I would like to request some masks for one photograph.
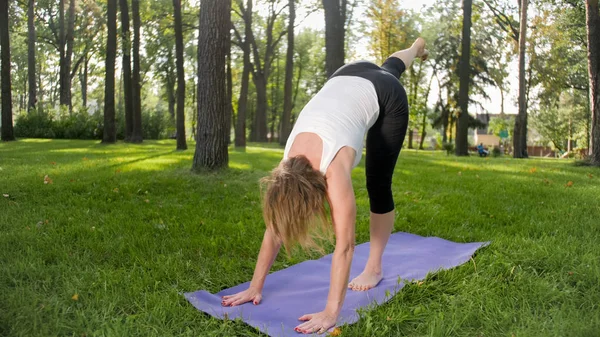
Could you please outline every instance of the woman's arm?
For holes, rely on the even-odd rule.
[[[252,280],[248,289],[236,294],[223,297],[222,305],[227,306],[233,306],[240,305],[247,302],[252,301],[255,305],[259,304],[262,298],[262,291],[266,277],[270,270],[274,261],[277,256],[281,246],[281,242],[272,234],[271,230],[267,228],[265,231],[262,243],[258,257]]]
[[[280,249],[281,243],[268,227],[265,231],[263,239],[252,280],[249,287],[257,289],[260,292],[262,292],[265,280]]]
[[[335,249],[333,254],[330,278],[330,288],[325,309],[319,313],[304,315],[298,319],[306,322],[296,327],[296,331],[304,333],[322,332],[334,326],[341,311],[348,285],[349,274],[354,251],[355,237],[356,204],[349,170],[339,170],[327,178],[328,184],[328,195],[336,239]]]
[[[334,312],[337,316],[341,310],[348,285],[349,274],[354,251],[355,241],[355,230],[356,208],[355,198],[349,171],[345,174],[337,174],[334,179],[329,179],[330,188],[328,192],[330,206],[336,239],[335,248],[332,259],[330,282],[330,289],[328,297],[326,311]]]

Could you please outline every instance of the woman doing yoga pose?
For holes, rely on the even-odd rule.
[[[288,249],[297,242],[304,247],[316,246],[311,234],[316,227],[324,228],[326,216],[325,201],[329,203],[335,237],[335,243],[330,274],[330,287],[326,306],[322,312],[301,316],[299,320],[304,322],[296,327],[296,331],[303,333],[324,332],[336,324],[348,288],[355,291],[364,291],[375,287],[382,279],[382,255],[393,228],[395,214],[391,187],[394,168],[406,134],[409,117],[409,109],[406,93],[399,81],[400,77],[416,58],[426,59],[428,54],[424,40],[419,37],[409,49],[396,52],[387,59],[381,67],[369,62],[356,62],[345,65],[335,72],[320,91],[311,99],[301,112],[287,142],[283,160],[265,181],[264,214],[266,228],[253,277],[248,289],[237,294],[223,297],[222,306],[235,306],[252,301],[256,306],[261,300],[264,281],[282,244]],[[366,134],[366,181],[370,204],[370,248],[369,257],[363,272],[348,283],[355,242],[356,205],[351,176],[352,169],[361,161],[364,135]]]

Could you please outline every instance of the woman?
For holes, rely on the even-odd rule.
[[[392,176],[406,133],[409,115],[406,93],[398,79],[416,58],[427,59],[424,39],[418,38],[410,49],[397,52],[388,58],[381,67],[368,62],[356,62],[344,66],[335,72],[324,86],[302,110],[287,142],[282,162],[265,181],[264,216],[267,228],[265,232],[252,281],[248,289],[237,294],[223,297],[223,306],[235,306],[251,301],[256,305],[261,301],[264,281],[282,244],[288,249],[297,242],[304,247],[316,247],[311,235],[316,228],[325,229],[325,199],[329,203],[336,240],[332,259],[330,287],[326,306],[322,312],[302,316],[298,319],[305,322],[294,329],[302,333],[324,332],[335,325],[343,304],[347,287],[357,292],[374,288],[382,280],[381,258],[394,225],[394,205],[391,188]],[[366,176],[370,205],[370,253],[364,272],[347,284],[354,250],[356,207],[350,172],[361,160],[364,134],[367,133],[366,150]]]

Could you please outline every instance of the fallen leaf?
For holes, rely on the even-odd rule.
[[[113,191],[115,193],[119,193],[119,189],[118,188],[114,188]]]
[[[462,176],[462,172],[460,170],[458,173],[459,176]]]
[[[151,202],[147,199],[143,200],[147,203]]]
[[[564,186],[568,187],[572,187],[573,186],[573,182],[571,181],[570,181]]]
[[[571,277],[574,273],[570,271],[569,273],[568,271],[568,273]]]
[[[387,316],[386,320],[389,321],[393,320],[392,319],[391,317]]]
[[[3,194],[3,197],[8,198],[9,198],[9,194]]]
[[[550,184],[550,181],[548,179],[544,179],[543,182],[546,184]]]
[[[117,169],[115,172],[115,174],[121,173],[121,169]]]
[[[25,227],[27,228],[25,229],[30,230],[30,227],[28,226]]]
[[[588,176],[591,180],[594,176],[592,175],[594,174],[589,173]]]
[[[95,226],[92,226],[91,229],[93,232],[95,230]]]
[[[478,175],[475,176],[477,177],[475,178],[480,179],[480,176]]]
[[[537,172],[537,169],[538,168],[534,167],[530,169],[530,173],[532,173],[532,174]]]
[[[82,160],[86,161],[90,160],[86,157],[82,157],[84,158]]]
[[[76,292],[72,297],[71,299],[75,301],[78,301],[79,297],[79,296]]]
[[[417,281],[417,286],[420,286],[424,284],[424,281],[419,281],[418,283]]]
[[[56,165],[56,162],[52,161],[54,162],[51,162],[51,165]]]
[[[340,336],[342,332],[340,328],[336,328],[328,335],[333,336]]]
[[[45,175],[44,180],[44,184],[53,184],[53,182],[51,178],[47,175]]]

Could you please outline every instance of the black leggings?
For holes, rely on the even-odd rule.
[[[369,62],[356,62],[345,65],[336,71],[332,76],[356,76],[367,79],[373,83],[377,95],[379,106],[379,115],[377,120],[367,133],[366,150],[366,176],[371,212],[378,214],[383,214],[394,210],[394,203],[392,193],[392,178],[396,162],[403,144],[407,129],[409,118],[409,109],[407,97],[405,90],[398,79],[406,69],[405,64],[399,58],[389,57],[381,67]]]

